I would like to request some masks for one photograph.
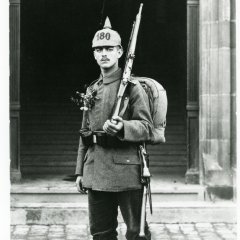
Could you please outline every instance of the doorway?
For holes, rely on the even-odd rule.
[[[81,125],[81,113],[77,107],[71,103],[70,98],[76,90],[84,92],[84,86],[98,77],[99,71],[91,53],[91,43],[94,33],[101,28],[107,15],[110,19],[113,29],[118,31],[121,35],[123,48],[127,49],[131,28],[141,1],[144,4],[141,23],[136,50],[133,72],[135,75],[151,77],[160,82],[167,91],[169,104],[167,117],[166,140],[165,144],[154,146],[149,146],[150,159],[152,172],[176,172],[184,175],[187,167],[186,132],[186,32],[186,0],[148,0],[142,1],[126,0],[106,1],[103,8],[103,0],[82,1],[72,0],[37,0],[33,1],[21,0],[21,7],[21,124],[20,128],[21,156],[21,169],[23,176],[31,173],[35,174],[60,173],[70,174],[74,173],[78,143],[78,131]],[[124,66],[124,56],[119,65]]]

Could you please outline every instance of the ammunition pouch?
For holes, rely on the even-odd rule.
[[[82,141],[85,146],[89,146],[93,144],[92,130],[91,132],[89,129],[83,128],[82,130],[81,128],[79,132],[82,140]]]
[[[115,137],[108,135],[103,131],[92,131],[88,129],[82,129],[79,131],[82,139],[83,144],[86,146],[90,146],[94,144],[96,144],[103,147],[104,148],[119,147],[126,146],[128,142],[124,142]]]

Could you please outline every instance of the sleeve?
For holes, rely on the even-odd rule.
[[[119,136],[118,137],[119,139],[123,141],[136,142],[146,142],[150,140],[152,132],[153,126],[153,121],[150,113],[149,102],[147,94],[138,81],[137,80],[135,85],[131,86],[131,89],[129,98],[130,110],[131,114],[130,116],[130,120],[123,120],[123,124],[124,124],[123,130]]]
[[[79,139],[79,143],[77,159],[76,164],[75,175],[79,175],[82,176],[83,174],[84,160],[86,153],[88,149],[88,147],[83,144],[81,136]],[[88,127],[88,123],[87,121],[88,117],[88,113],[87,111],[83,111],[82,128],[84,128]]]

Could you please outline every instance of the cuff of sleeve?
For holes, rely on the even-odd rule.
[[[81,176],[83,175],[80,174],[75,174],[76,177]]]
[[[117,137],[122,141],[127,141],[128,139],[128,135],[130,134],[129,132],[130,130],[128,121],[124,120],[123,121],[123,127],[121,131],[117,134]]]
[[[116,138],[120,138],[118,139],[122,140],[124,139],[124,134],[125,136],[124,131],[124,125],[123,128],[118,132],[116,136],[118,137]]]
[[[83,170],[79,167],[77,167],[75,173],[75,175],[83,176]]]

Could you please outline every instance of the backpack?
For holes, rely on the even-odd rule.
[[[139,81],[141,85],[147,94],[149,102],[151,116],[152,116],[154,126],[150,142],[152,144],[164,143],[166,141],[165,137],[166,117],[168,104],[166,91],[160,83],[153,79],[144,77],[132,77],[132,80]]]

